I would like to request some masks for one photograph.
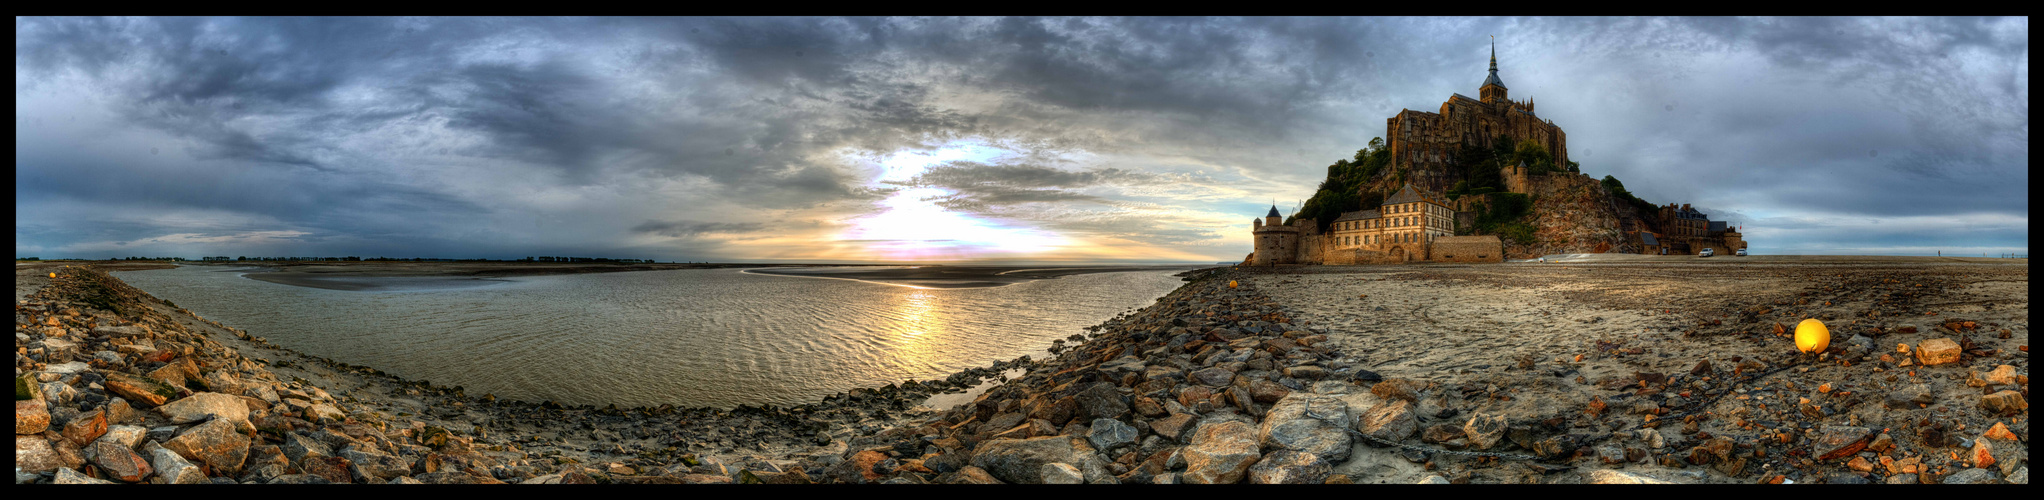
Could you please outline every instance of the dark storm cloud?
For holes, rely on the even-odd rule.
[[[654,221],[650,220],[632,228],[634,232],[662,235],[679,238],[689,238],[706,233],[746,233],[759,231],[763,229],[764,225],[757,223],[737,223],[686,221]]]
[[[73,240],[138,240],[176,231],[132,214],[189,210],[248,215],[248,222],[207,232],[304,231],[306,241],[420,241],[419,249],[521,256],[536,248],[619,246],[637,235],[676,236],[675,255],[713,255],[718,248],[693,235],[751,230],[786,211],[828,209],[846,215],[903,187],[943,187],[941,207],[1074,233],[1246,251],[1244,228],[1208,227],[1186,215],[1243,200],[1172,199],[1157,190],[1195,189],[1242,198],[1304,199],[1332,161],[1360,149],[1401,108],[1432,111],[1451,93],[1474,95],[1495,33],[1502,75],[1516,99],[1536,98],[1541,115],[1567,129],[1571,153],[1592,175],[1614,174],[1648,201],[1706,204],[1749,224],[1818,218],[1980,214],[2027,217],[2027,18],[1617,18],[1449,19],[1213,18],[17,18],[17,210],[88,206],[99,224],[62,237],[17,217],[17,248],[58,248]],[[908,181],[881,184],[857,158],[973,140],[997,142],[1030,160],[934,165]],[[1075,165],[1036,160],[1075,150],[1101,159]]]

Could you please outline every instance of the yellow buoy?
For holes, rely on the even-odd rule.
[[[1238,284],[1235,280],[1231,280],[1228,284],[1229,288],[1234,289],[1232,288],[1237,288]]]
[[[1827,348],[1829,340],[1829,333],[1827,327],[1819,320],[1812,318],[1803,321],[1797,325],[1794,338],[1797,346],[1800,351],[1807,353],[1821,352]]]
[[[50,278],[54,278],[56,277],[54,272],[48,274]]]

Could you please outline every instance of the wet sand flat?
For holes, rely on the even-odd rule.
[[[1803,463],[1799,457],[1751,457],[1752,468],[1669,467],[1650,458],[1659,453],[1684,453],[1713,436],[1729,437],[1744,446],[1780,435],[1804,449],[1827,425],[1892,429],[1903,446],[1892,458],[1922,454],[1924,462],[1963,467],[1936,437],[1919,438],[1917,428],[1933,428],[1972,439],[1997,422],[2018,426],[2028,412],[2011,419],[1982,410],[1982,395],[1993,390],[1964,381],[2003,364],[2027,374],[2027,259],[1793,256],[1742,260],[1680,257],[1475,265],[1313,266],[1245,269],[1253,286],[1286,307],[1308,326],[1323,327],[1347,363],[1394,378],[1431,382],[1419,413],[1502,414],[1516,423],[1566,417],[1582,436],[1599,436],[1616,449],[1641,445],[1624,437],[1657,425],[1670,444],[1625,470],[1680,482],[1750,482],[1761,464],[1821,482],[1852,472],[1836,463]],[[1830,328],[1832,352],[1822,359],[1797,354],[1790,333],[1804,319],[1817,318]],[[1950,339],[1968,347],[1962,362],[1925,367],[1898,353],[1933,339]],[[1540,480],[1521,469],[1467,465],[1455,467],[1480,481],[1520,482]],[[1745,364],[1798,367],[1734,389],[1720,400],[1703,399],[1729,389],[1721,384],[1766,369]],[[1696,409],[1703,421],[1659,426],[1649,417],[1676,409]],[[1884,404],[1883,395],[1906,390],[1923,391],[1925,404]],[[1595,419],[1581,418],[1592,407],[1614,408]],[[1871,480],[1898,475],[1882,469]]]
[[[1064,276],[1095,273],[1158,270],[1185,270],[1203,266],[1124,266],[1068,267],[976,266],[922,266],[874,268],[845,267],[783,268],[749,270],[748,273],[806,277],[848,279],[878,283],[931,288],[968,288],[1002,286],[1043,279],[1052,279]]]

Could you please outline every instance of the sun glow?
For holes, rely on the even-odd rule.
[[[882,209],[879,213],[851,219],[851,228],[841,234],[841,240],[856,243],[888,260],[926,261],[957,260],[1037,254],[1054,251],[1069,246],[1070,242],[1061,235],[1033,228],[1019,227],[945,208],[937,202],[956,193],[937,187],[900,187],[900,183],[910,181],[933,165],[955,160],[990,161],[1009,152],[976,142],[967,141],[949,145],[931,152],[899,151],[876,162],[881,172],[873,184],[900,189],[878,204]]]

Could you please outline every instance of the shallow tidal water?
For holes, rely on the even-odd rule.
[[[251,269],[188,266],[175,269],[116,273],[121,280],[201,315],[305,353],[445,386],[461,386],[471,396],[625,407],[662,405],[728,407],[743,404],[801,405],[850,388],[941,378],[960,370],[1027,355],[1041,358],[1051,342],[1077,333],[1129,309],[1144,307],[1183,283],[1169,270],[1076,275],[991,288],[927,289],[855,281],[752,274],[733,269],[653,271],[497,278],[347,278],[378,281],[384,286],[362,292],[274,284],[241,277]]]

